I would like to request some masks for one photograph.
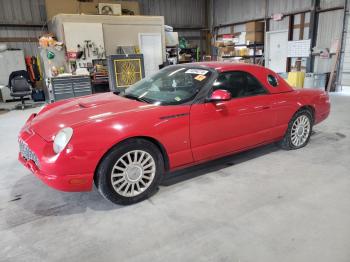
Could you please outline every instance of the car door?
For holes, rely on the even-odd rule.
[[[260,144],[270,139],[269,134],[269,130],[272,126],[274,122],[274,114],[271,108],[272,104],[270,95],[264,87],[254,76],[247,72],[243,71],[233,71],[221,73],[213,84],[213,88],[208,92],[208,98],[213,90],[222,89],[229,91],[232,95],[232,99],[228,101],[214,102],[205,102],[192,105],[190,115],[190,135],[192,152],[195,161],[199,161],[227,154]]]

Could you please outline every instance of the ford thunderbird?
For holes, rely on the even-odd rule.
[[[168,172],[197,164],[270,143],[277,142],[283,149],[290,150],[302,148],[309,142],[313,126],[326,119],[330,111],[330,104],[328,94],[320,89],[293,89],[276,73],[266,68],[254,65],[213,62],[203,62],[166,67],[150,77],[147,77],[124,90],[59,101],[45,106],[36,114],[31,115],[21,130],[19,136],[19,161],[50,187],[64,191],[91,191],[94,184],[103,197],[117,204],[131,204],[145,199],[151,195]]]

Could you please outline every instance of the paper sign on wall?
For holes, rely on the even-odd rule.
[[[288,57],[309,57],[310,55],[311,38],[307,40],[289,41],[288,42]]]

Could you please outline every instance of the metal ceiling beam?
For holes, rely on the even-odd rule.
[[[47,25],[45,24],[22,24],[0,23],[0,27],[14,27],[31,28],[40,28],[47,27]]]

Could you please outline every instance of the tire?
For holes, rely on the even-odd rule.
[[[144,139],[130,139],[117,145],[108,152],[101,162],[97,170],[95,178],[95,183],[101,195],[106,199],[116,204],[124,205],[128,205],[136,203],[146,199],[152,195],[156,191],[161,180],[164,174],[164,162],[162,154],[156,145],[149,141]]]
[[[313,117],[311,112],[307,109],[302,109],[295,113],[294,115],[290,121],[288,125],[288,128],[285,134],[283,139],[279,142],[279,146],[284,149],[287,150],[293,150],[301,148],[307,145],[310,139],[310,137],[312,133],[313,121]],[[307,127],[307,123],[304,127],[304,129],[299,129],[303,131],[298,131],[298,128],[294,127],[299,123],[296,121],[301,121],[299,120],[308,122],[308,130]],[[298,136],[302,133],[304,135],[300,136]],[[304,132],[308,132],[304,134]]]

